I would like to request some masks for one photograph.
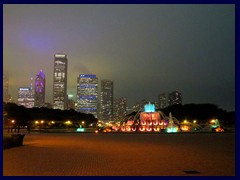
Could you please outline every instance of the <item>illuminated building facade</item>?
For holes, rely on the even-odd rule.
[[[109,80],[102,80],[101,83],[101,89],[100,106],[99,115],[98,119],[105,121],[112,121],[113,119],[113,81]]]
[[[45,75],[43,71],[41,69],[37,75],[36,74],[35,83],[35,106],[38,107],[43,107],[45,104]]]
[[[113,111],[113,117],[114,121],[121,121],[127,114],[127,99],[122,97],[118,99],[116,99],[114,100]]]
[[[31,87],[30,88],[28,87],[20,87],[18,90],[18,103],[16,104],[23,106],[27,108],[33,108],[34,106],[34,95],[33,91]]]
[[[162,93],[158,95],[158,100],[159,108],[162,109],[167,107],[169,102],[168,101],[168,95],[166,93]]]
[[[66,109],[67,99],[67,72],[68,62],[67,55],[63,54],[55,54],[54,57],[54,65],[53,84],[53,109],[59,109],[64,110]]]
[[[88,114],[93,114],[95,118],[97,118],[97,114],[98,98],[98,78],[93,74],[80,74],[77,80],[77,111],[80,112]]]
[[[182,104],[182,94],[178,91],[174,91],[171,93],[169,93],[168,100],[169,101],[169,105],[180,104]]]

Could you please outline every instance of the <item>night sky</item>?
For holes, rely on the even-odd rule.
[[[46,76],[46,102],[52,102],[54,53],[65,53],[68,57],[68,94],[73,94],[76,101],[77,80],[78,74],[87,73],[96,74],[99,79],[99,90],[101,79],[114,80],[114,98],[127,97],[129,107],[134,103],[143,99],[156,101],[159,93],[168,93],[178,89],[182,94],[183,104],[196,103],[209,103],[218,105],[218,107],[228,111],[235,110],[235,4],[200,4],[190,5],[184,4],[174,5],[158,4],[150,5],[144,4],[140,5],[105,5],[101,4],[93,5],[76,4],[72,5],[20,5],[3,4],[3,71],[9,78],[9,93],[17,100],[18,87],[29,87],[31,75],[35,76],[42,69]]]

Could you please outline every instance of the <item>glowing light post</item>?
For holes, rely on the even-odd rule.
[[[15,121],[16,120],[11,120],[11,125],[12,123],[11,127],[12,125],[11,129],[11,133],[12,132],[14,127]]]

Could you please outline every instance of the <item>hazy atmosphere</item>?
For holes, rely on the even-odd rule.
[[[142,99],[157,101],[158,94],[171,92],[178,89],[182,94],[183,104],[194,103],[213,103],[226,110],[235,110],[235,4],[191,5],[184,4],[176,5],[155,4],[129,5],[105,5],[101,4],[95,5],[77,4],[51,5],[23,5],[3,4],[3,69],[9,80],[9,93],[17,101],[17,92],[19,87],[29,87],[31,76],[35,77],[38,72],[42,69],[46,76],[46,102],[52,102],[54,53],[66,53],[68,57],[68,94],[73,94],[76,101],[77,78],[80,74],[87,73],[96,74],[99,79],[99,90],[101,79],[114,80],[114,98],[126,97],[129,106]]]

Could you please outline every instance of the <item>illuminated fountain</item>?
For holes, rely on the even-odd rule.
[[[214,132],[224,132],[224,129],[222,128],[218,119],[214,119],[210,121],[211,130]]]
[[[193,123],[189,121],[185,120],[180,124],[180,128],[182,132],[193,132],[198,131],[202,129],[202,126],[196,123],[198,122],[196,120],[194,120]]]
[[[159,132],[164,129],[167,125],[167,123],[165,119],[165,115],[161,112],[156,112],[155,107],[155,105],[149,103],[144,106],[144,112],[141,112],[140,115],[138,129],[141,132],[150,132],[154,131],[155,132]]]
[[[121,122],[120,127],[120,131],[123,132],[137,132],[135,131],[144,132],[159,132],[167,130],[166,132],[176,132],[178,131],[178,127],[176,125],[176,118],[170,117],[169,118],[165,116],[163,112],[155,110],[155,105],[150,103],[149,103],[144,106],[144,111],[140,110],[135,114],[127,117]]]
[[[166,128],[166,132],[168,133],[172,133],[180,131],[179,130],[178,125],[175,123],[174,122],[171,112],[169,114],[169,122]]]

